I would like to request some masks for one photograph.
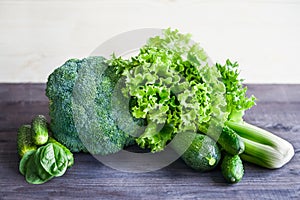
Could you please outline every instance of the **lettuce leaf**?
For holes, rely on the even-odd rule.
[[[158,36],[149,39],[148,43],[141,48],[138,55],[127,60],[122,58],[113,56],[109,64],[117,68],[119,73],[125,77],[125,86],[122,91],[124,96],[135,99],[136,103],[131,109],[133,117],[147,120],[148,124],[144,132],[136,140],[137,144],[143,148],[150,148],[151,152],[155,152],[163,150],[169,141],[179,132],[187,132],[208,131],[212,121],[215,127],[218,124],[223,125],[228,116],[226,108],[225,87],[221,80],[221,76],[217,68],[209,65],[208,58],[204,51],[198,44],[193,42],[189,34],[183,35],[176,30],[166,29],[163,36]]]
[[[251,108],[251,107],[255,105],[255,101],[256,99],[253,95],[249,97],[248,98],[246,94],[247,90],[247,86],[243,86],[243,79],[239,79],[239,73],[238,68],[239,66],[237,62],[232,63],[229,59],[227,59],[225,64],[223,65],[217,63],[216,66],[220,73],[222,77],[222,81],[224,84],[226,88],[226,92],[227,112],[229,113],[228,120],[237,121],[242,121],[242,118],[244,114],[244,111]]]

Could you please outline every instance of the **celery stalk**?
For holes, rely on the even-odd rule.
[[[247,123],[242,121],[240,122],[227,121],[226,124],[228,126],[232,129],[237,132],[243,140],[245,145],[245,150],[243,154],[241,154],[241,158],[246,161],[268,168],[273,169],[281,167],[291,160],[294,155],[294,148],[290,143],[283,139],[267,131]]]

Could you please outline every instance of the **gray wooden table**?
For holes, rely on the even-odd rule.
[[[45,84],[0,84],[0,199],[105,199],[219,199],[300,199],[300,89],[300,85],[249,85],[249,93],[255,94],[259,100],[256,106],[246,113],[245,120],[250,123],[260,126],[286,139],[293,144],[296,153],[292,161],[282,168],[277,170],[269,170],[245,163],[245,176],[240,183],[234,185],[226,184],[219,170],[206,173],[195,172],[186,166],[182,161],[178,160],[171,165],[158,171],[137,174],[120,172],[107,167],[88,154],[81,153],[75,154],[75,165],[67,171],[65,175],[41,185],[31,185],[26,182],[18,170],[19,159],[16,150],[16,139],[17,129],[21,124],[30,123],[32,117],[39,113],[48,116],[48,101],[44,94]]]

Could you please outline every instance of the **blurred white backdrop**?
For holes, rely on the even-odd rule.
[[[87,56],[100,44],[114,35],[127,31],[139,28],[176,28],[185,33],[192,33],[193,37],[206,51],[213,61],[224,63],[227,58],[240,63],[242,77],[246,79],[246,83],[300,83],[300,65],[298,59],[300,55],[300,0],[229,0],[225,1],[217,0],[85,0],[0,0],[0,82],[46,82],[48,76],[54,69],[62,64],[69,58],[82,58]]]

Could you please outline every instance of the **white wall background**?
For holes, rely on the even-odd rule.
[[[0,0],[0,82],[46,82],[48,75],[57,67],[64,63],[67,59],[75,57],[82,58],[87,56],[102,42],[117,34],[137,28],[165,28],[169,27],[176,28],[185,33],[189,32],[193,34],[193,39],[199,42],[213,60],[217,62],[223,62],[228,58],[239,62],[241,67],[241,74],[248,83],[300,83],[300,0],[293,0],[226,0],[131,0],[70,0]]]

